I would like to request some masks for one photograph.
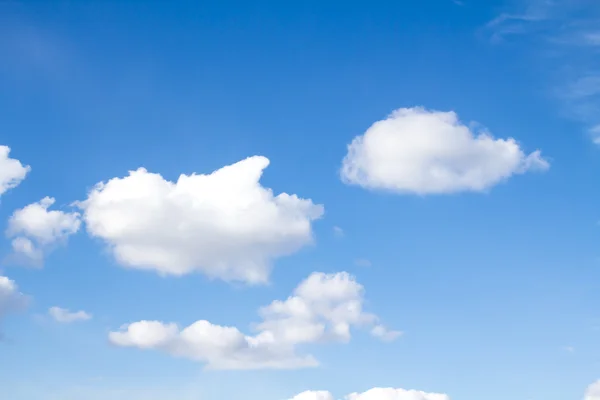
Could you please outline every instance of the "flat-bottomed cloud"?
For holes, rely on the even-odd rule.
[[[78,206],[83,210],[85,223],[89,234],[106,242],[119,263],[130,268],[152,270],[164,275],[182,275],[197,271],[213,278],[254,284],[267,282],[274,259],[294,253],[312,241],[312,222],[323,215],[323,206],[314,204],[311,200],[284,193],[275,196],[271,189],[265,188],[259,183],[263,170],[270,164],[266,157],[256,156],[222,168],[208,175],[181,175],[176,182],[167,181],[161,175],[149,172],[141,168],[122,178],[114,178],[105,183],[99,183]]]
[[[477,133],[459,121],[458,116],[453,112],[430,111],[420,107],[398,109],[387,118],[375,123],[362,135],[355,138],[348,147],[348,152],[342,163],[341,178],[346,183],[370,189],[377,189],[400,193],[431,194],[451,193],[468,191],[479,192],[485,191],[516,174],[520,174],[533,170],[547,170],[550,164],[541,156],[540,150],[526,155],[515,139],[496,139],[486,132]]]

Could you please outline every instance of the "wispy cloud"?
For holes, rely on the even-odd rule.
[[[86,321],[91,319],[92,315],[84,311],[71,312],[67,309],[62,308],[58,307],[51,307],[48,312],[51,317],[56,321],[62,323],[69,323],[79,321]]]
[[[543,68],[539,74],[548,80],[549,91],[563,107],[563,114],[584,124],[589,135],[594,142],[600,144],[600,70],[596,67],[600,61],[600,2],[589,0],[526,0],[508,8],[486,24],[485,29],[492,43],[499,44],[518,41],[531,46],[529,53],[538,58]]]
[[[572,346],[565,346],[564,349],[567,353],[573,353],[575,352],[575,348]]]
[[[340,238],[344,237],[345,235],[345,234],[344,230],[340,227],[338,226],[334,226],[333,229],[333,233],[335,237]]]
[[[361,259],[356,259],[354,262],[356,266],[361,267],[365,267],[365,268],[373,266],[370,260],[363,258],[359,258]]]

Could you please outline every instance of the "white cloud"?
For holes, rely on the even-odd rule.
[[[21,209],[16,210],[9,219],[6,235],[10,238],[14,238],[12,244],[14,254],[20,258],[36,265],[40,265],[43,261],[44,253],[57,244],[65,242],[68,237],[78,231],[81,223],[79,213],[73,212],[72,213],[54,210],[49,211],[48,208],[54,204],[55,198],[46,197],[38,202],[30,204]]]
[[[398,109],[387,118],[375,123],[362,135],[355,138],[348,147],[348,152],[343,161],[341,174],[344,183],[357,185],[370,189],[380,189],[400,193],[435,194],[471,191],[479,192],[485,191],[516,174],[520,174],[533,170],[547,170],[550,164],[542,158],[539,150],[527,155],[514,139],[496,139],[486,132],[478,133],[460,122],[455,112],[430,111],[420,107]]]
[[[291,400],[335,400],[333,396],[330,392],[326,391],[306,391],[297,395],[290,399]]]
[[[298,345],[315,343],[338,342],[348,342],[351,338],[351,328],[376,328],[372,334],[376,337],[389,340],[399,335],[379,324],[377,316],[363,311],[363,287],[345,271],[335,274],[313,273],[297,287],[292,295],[283,301],[275,301],[258,311],[263,320],[254,326],[257,335],[252,336],[243,334],[236,328],[216,325],[204,320],[200,320],[181,330],[176,324],[156,321],[141,321],[125,325],[118,331],[109,333],[109,341],[118,346],[160,350],[174,356],[190,358],[206,364],[209,369],[252,369],[275,368],[287,369],[317,366],[319,362],[311,355],[297,355],[296,350]]]
[[[98,183],[86,200],[77,204],[83,211],[87,229],[90,235],[103,239],[108,245],[118,262],[127,267],[157,271],[161,274],[180,275],[198,271],[210,277],[252,283],[268,282],[272,260],[290,254],[312,242],[312,222],[323,215],[323,207],[308,200],[284,193],[274,196],[273,192],[259,183],[263,170],[270,164],[266,157],[255,156],[222,168],[208,175],[181,175],[176,183],[168,181],[158,174],[150,173],[142,168],[130,172],[128,177],[114,178],[105,183]]]
[[[0,322],[7,314],[18,311],[26,307],[28,300],[27,296],[20,292],[15,282],[4,276],[0,276]]]
[[[450,398],[447,394],[433,393],[429,393],[421,391],[390,388],[374,388],[362,393],[353,393],[344,397],[345,400],[450,400]],[[327,391],[305,391],[289,400],[334,400],[334,395]]]
[[[344,398],[348,400],[450,400],[450,398],[447,394],[435,393],[429,393],[421,391],[389,388],[374,388],[362,393],[352,393]]]
[[[62,308],[58,307],[51,307],[48,312],[51,317],[56,321],[62,323],[69,323],[79,321],[86,321],[91,319],[92,315],[84,311],[71,312],[67,309]]]
[[[600,380],[597,381],[588,386],[587,391],[586,389],[584,400],[600,400]]]
[[[341,238],[345,236],[345,232],[344,231],[341,227],[337,226],[334,226],[333,229],[334,236],[338,238]]]
[[[395,340],[403,334],[399,331],[392,331],[388,329],[382,325],[375,325],[371,330],[371,334],[375,337],[379,338],[381,340],[386,342],[390,342]]]
[[[19,185],[22,180],[24,179],[31,168],[29,166],[25,166],[18,160],[10,158],[9,156],[11,149],[7,146],[2,145],[0,148],[0,195],[4,194],[7,191]]]

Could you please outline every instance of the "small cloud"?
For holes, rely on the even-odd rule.
[[[354,262],[356,266],[361,267],[371,267],[372,265],[371,261],[367,259],[358,259]]]
[[[57,245],[66,242],[68,237],[78,232],[81,224],[80,214],[76,212],[66,212],[48,209],[56,202],[53,197],[45,197],[38,202],[30,204],[14,212],[9,220],[6,236],[12,238],[13,262],[32,265],[42,267],[44,255]]]
[[[597,145],[600,145],[600,123],[599,125],[595,125],[595,126],[589,129],[589,133],[591,137],[593,143]]]
[[[452,2],[456,5],[460,6],[464,6],[466,4],[462,1],[458,0],[452,0]]]
[[[87,313],[83,311],[72,312],[67,309],[65,309],[58,307],[51,307],[47,313],[56,321],[62,323],[69,323],[79,321],[86,321],[91,319],[92,315]]]
[[[0,146],[0,171],[3,171],[0,175],[0,195],[4,194],[7,191],[18,186],[30,171],[32,167],[22,164],[19,160],[8,157],[11,151],[9,146]]]
[[[8,314],[20,311],[27,307],[29,303],[29,297],[20,292],[16,283],[12,280],[4,276],[0,276],[0,321]]]
[[[564,350],[569,353],[574,353],[575,349],[574,347],[570,346],[566,346],[565,345]]]
[[[377,325],[371,329],[371,335],[385,342],[389,342],[393,341],[402,336],[403,332],[399,331],[390,330],[382,325]]]
[[[344,230],[340,227],[338,226],[334,226],[333,229],[334,236],[338,238],[341,238],[345,236]]]

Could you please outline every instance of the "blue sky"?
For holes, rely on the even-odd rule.
[[[5,221],[0,272],[0,397],[13,400],[144,399],[202,400],[206,399],[329,400],[359,393],[349,400],[600,400],[600,353],[598,192],[594,184],[600,161],[598,145],[600,74],[594,69],[600,54],[600,6],[591,1],[454,1],[450,0],[345,2],[308,0],[301,2],[57,2],[0,2],[0,146],[0,220]]]

